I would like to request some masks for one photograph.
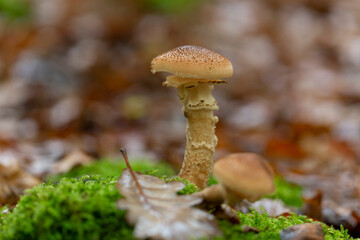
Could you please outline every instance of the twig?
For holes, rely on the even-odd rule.
[[[141,200],[145,203],[149,204],[148,203],[147,198],[143,191],[141,186],[133,170],[132,169],[128,160],[127,153],[125,148],[121,148],[120,151],[122,154],[124,158],[126,164],[135,182],[135,184],[142,198]]]

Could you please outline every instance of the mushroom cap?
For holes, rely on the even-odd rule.
[[[265,194],[273,192],[275,188],[273,181],[273,172],[270,166],[265,159],[258,155],[253,153],[238,153],[229,155],[216,161],[214,165],[214,175],[220,182],[226,190],[236,197],[242,198],[246,198],[251,201],[256,199]]]
[[[204,48],[196,46],[187,45],[187,46],[178,47],[156,57],[152,60],[151,65],[151,69],[152,73],[160,72],[163,71],[171,73],[183,78],[204,79],[209,79],[224,78],[231,77],[233,73],[233,68],[231,62],[226,58],[214,52]]]

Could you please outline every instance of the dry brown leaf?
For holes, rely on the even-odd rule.
[[[136,187],[136,183],[131,175],[130,170],[125,169],[118,181],[118,188],[120,192],[125,198],[118,201],[118,205],[120,209],[127,209],[127,219],[130,224],[135,224],[134,237],[141,239],[164,239],[181,240],[203,238],[217,235],[220,233],[217,227],[214,216],[204,211],[191,207],[201,202],[201,198],[193,195],[177,195],[177,192],[185,187],[184,183],[176,182],[164,183],[164,181],[156,177],[135,173],[143,193]]]
[[[251,209],[253,209],[260,213],[266,213],[271,217],[276,217],[281,215],[285,213],[289,213],[292,212],[289,208],[285,206],[285,205],[281,200],[277,199],[270,199],[264,198],[250,204]]]
[[[212,212],[213,215],[218,219],[226,220],[227,221],[234,224],[238,224],[241,222],[237,211],[233,208],[230,206],[226,204],[221,204],[221,205],[216,207]]]
[[[31,188],[41,183],[41,181],[21,168],[19,163],[16,157],[12,152],[8,151],[9,152],[4,152],[0,153],[0,206],[8,204],[13,205],[19,200],[19,196],[23,193],[25,189]]]
[[[324,236],[321,224],[319,223],[307,223],[303,224],[295,225],[286,229],[282,230],[280,234],[281,238],[281,240],[323,240]]]
[[[322,221],[322,200],[323,196],[322,191],[318,190],[311,196],[303,198],[304,202],[303,207],[303,214],[313,219],[320,221]]]
[[[259,233],[260,232],[259,229],[256,228],[248,225],[242,225],[241,228],[241,232],[246,233],[251,232],[255,233]]]
[[[85,165],[91,163],[94,159],[82,151],[78,149],[75,149],[67,155],[62,159],[54,164],[53,167],[53,173],[57,174],[67,172],[76,166],[83,165]]]
[[[319,174],[326,168],[331,168],[332,166],[323,165],[323,169],[318,169],[318,174],[284,174],[285,178],[301,186],[305,189],[304,195],[308,198],[313,198],[313,202],[305,199],[304,213],[313,218],[318,218],[320,215],[322,221],[330,225],[338,226],[343,225],[351,229],[355,226],[357,221],[351,214],[352,211],[360,209],[359,194],[360,175],[356,173],[350,169],[346,171],[339,171],[338,173],[324,174]],[[309,193],[316,193],[317,191],[321,192],[322,196],[309,196]],[[354,171],[356,170],[356,166],[353,166]]]

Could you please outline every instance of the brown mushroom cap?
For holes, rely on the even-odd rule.
[[[230,190],[232,194],[234,194],[240,198],[246,198],[251,201],[256,199],[262,195],[270,193],[274,191],[273,172],[271,168],[264,158],[254,153],[239,153],[229,155],[216,161],[214,165],[214,175],[220,182],[224,186],[226,190]]]
[[[154,73],[163,71],[171,73],[183,78],[204,79],[211,79],[224,78],[231,77],[233,73],[233,68],[231,62],[226,58],[214,52],[204,48],[196,46],[191,46],[186,46],[178,47],[158,56],[152,60],[151,65],[151,71]]]

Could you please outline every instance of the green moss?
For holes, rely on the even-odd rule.
[[[146,0],[143,2],[145,7],[150,10],[161,12],[167,14],[177,14],[191,11],[196,9],[204,0],[170,0],[172,1],[166,0]]]
[[[122,171],[127,166],[123,160],[100,160],[95,162],[90,165],[77,167],[64,174],[54,176],[50,176],[46,181],[57,181],[65,177],[69,178],[73,178],[80,177],[84,175],[100,175],[106,177],[119,176]],[[155,163],[150,161],[142,160],[131,161],[131,166],[134,171],[144,172],[144,173],[159,177],[169,176],[173,176],[175,173],[173,169],[167,164],[163,163]]]
[[[280,240],[280,232],[281,230],[297,224],[310,223],[314,222],[313,220],[308,218],[305,216],[292,214],[292,215],[285,217],[282,216],[274,218],[269,217],[267,214],[260,214],[254,211],[248,214],[238,213],[241,220],[242,225],[233,225],[228,222],[224,221],[219,221],[219,225],[223,232],[223,236],[216,239],[226,239],[233,240],[231,239],[254,240],[252,239],[261,240]],[[330,227],[325,224],[321,223],[322,225],[325,237],[325,240],[338,240],[353,239],[348,235],[347,231],[342,228],[341,230],[336,230],[332,227]],[[242,230],[244,225],[254,227],[258,229],[260,233],[250,232],[243,232]]]
[[[177,176],[176,177],[166,178],[164,179],[166,182],[177,181],[183,182],[186,186],[185,188],[178,192],[179,195],[190,194],[194,193],[200,190],[199,189],[195,184],[194,184]]]
[[[219,182],[212,176],[211,175],[208,183],[209,186],[217,184]]]
[[[29,1],[23,0],[0,0],[0,16],[4,16],[9,19],[12,20],[16,20],[28,17],[30,9],[30,5]]]
[[[58,181],[64,177],[70,178],[83,176],[84,175],[100,175],[105,177],[118,176],[119,174],[126,166],[123,160],[100,160],[90,165],[77,167],[65,174],[48,177],[48,181]],[[286,182],[281,176],[276,176],[274,180],[276,188],[275,193],[266,196],[267,198],[280,199],[288,206],[302,207],[302,187]],[[175,174],[174,170],[167,164],[162,162],[158,163],[143,160],[131,161],[132,168],[136,171],[138,171],[166,179],[165,176],[174,176]],[[190,194],[198,191],[198,188],[194,185],[177,177],[166,180],[176,180],[185,181],[187,187],[181,191],[181,194]],[[217,181],[212,175],[209,181],[209,185],[217,184]]]
[[[280,176],[276,176],[274,180],[274,181],[276,188],[275,192],[271,195],[267,195],[266,197],[274,199],[280,199],[288,206],[301,207],[303,202],[302,197],[302,189],[299,185],[292,184],[286,181],[281,177]]]
[[[128,226],[124,218],[125,212],[117,209],[115,201],[121,197],[115,185],[118,177],[111,177],[103,178],[99,176],[85,176],[78,179],[69,179],[65,178],[55,185],[51,184],[42,184],[27,191],[21,198],[17,206],[11,213],[2,215],[0,219],[0,239],[5,240],[18,240],[25,239],[30,240],[34,239],[43,240],[78,239],[76,240],[89,239],[102,239],[106,240],[119,239],[132,239],[132,227]]]
[[[79,178],[64,178],[57,182],[42,184],[26,192],[14,210],[7,214],[0,214],[0,240],[28,240],[37,239],[41,240],[82,239],[102,239],[106,240],[125,239],[133,239],[132,234],[133,228],[125,222],[125,212],[116,208],[116,201],[121,197],[115,186],[118,174],[124,166],[116,162],[114,163],[105,161],[96,163],[92,166],[83,167],[72,171],[67,174]],[[283,229],[293,225],[313,221],[303,216],[292,215],[287,217],[270,218],[265,214],[253,212],[249,214],[239,213],[242,224],[238,225],[233,225],[225,221],[218,221],[224,236],[216,239],[240,239],[249,240],[253,239],[264,240],[280,239],[279,232]],[[326,240],[334,240],[351,239],[344,229],[337,230],[322,224]],[[155,166],[142,163],[133,164],[136,169],[160,176],[168,174],[172,176],[171,169],[166,166],[159,171],[148,170]],[[286,188],[293,185],[284,184],[282,179],[276,180],[278,191],[273,196],[281,196],[284,201],[290,200],[289,193],[284,194]],[[182,180],[187,186],[181,193],[187,194],[199,191],[194,185]],[[260,233],[248,232],[242,232],[243,224],[258,228]],[[87,173],[102,172],[108,177],[102,177],[98,175],[79,177],[87,170]],[[177,177],[169,179],[165,181],[181,180]],[[59,176],[52,179],[58,180]]]
[[[27,191],[21,198],[16,208],[10,214],[0,214],[0,240],[15,239],[30,239],[48,240],[67,239],[104,239],[108,240],[117,239],[132,239],[132,227],[128,226],[124,218],[126,212],[116,209],[116,200],[121,197],[116,188],[116,181],[121,172],[126,166],[123,161],[98,161],[88,166],[84,166],[76,168],[65,174],[48,177],[48,183],[42,184]],[[132,166],[134,170],[160,177],[175,175],[174,172],[170,166],[163,163],[156,164],[149,161],[132,161]],[[193,186],[189,184],[186,189],[190,190]]]

